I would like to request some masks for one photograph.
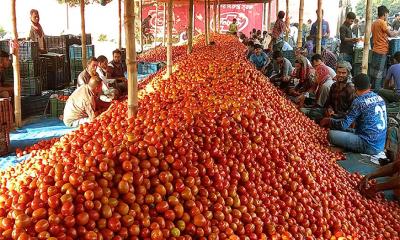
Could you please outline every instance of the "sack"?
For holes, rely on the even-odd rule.
[[[395,161],[397,159],[398,147],[400,143],[400,126],[399,122],[395,118],[389,117],[388,120],[388,124],[386,140],[385,148],[386,152],[386,155],[391,162]]]

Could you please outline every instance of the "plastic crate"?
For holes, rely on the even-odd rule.
[[[9,129],[11,129],[13,126],[13,118],[14,120],[13,113],[13,109],[11,103],[10,98],[0,98],[0,124],[1,126],[4,125]]]
[[[21,108],[22,118],[24,119],[28,117],[42,115],[46,113],[46,109],[49,101],[50,95],[51,94],[45,94],[47,95],[33,96],[22,96],[21,99]]]
[[[45,36],[46,44],[49,52],[51,52],[50,49],[66,49],[68,42],[69,36],[67,35],[63,35],[59,36]]]
[[[75,44],[80,45],[82,44],[81,35],[68,35],[68,42],[67,44],[68,46],[73,45]],[[91,45],[92,43],[92,38],[90,33],[87,33],[86,36],[86,45]]]
[[[19,59],[22,60],[37,60],[39,55],[39,46],[38,42],[28,41],[22,41],[22,38],[19,42]],[[8,53],[10,53],[10,49],[9,42],[11,40],[4,40],[0,41],[0,49]]]
[[[7,125],[0,125],[0,156],[4,156],[4,155],[8,154],[9,150],[10,142],[9,132],[10,130],[5,126]]]
[[[81,45],[78,45],[74,44],[69,47],[69,56],[70,60],[81,59],[82,59],[82,49]],[[89,58],[95,56],[95,52],[94,45],[86,45],[86,57]]]
[[[59,118],[58,117],[63,114],[66,103],[66,101],[59,100],[58,98],[50,98],[50,116]]]
[[[69,83],[69,79],[66,74],[66,67],[65,56],[64,54],[48,53],[46,54],[42,54],[40,55],[44,60],[46,64],[46,80],[47,78],[46,84],[42,87],[44,87],[43,90],[47,90],[49,89],[53,90],[60,89],[68,85]]]
[[[161,69],[162,64],[160,62],[152,63],[139,62],[138,65],[138,74],[143,75],[153,74],[154,73]]]
[[[79,75],[83,70],[82,61],[81,59],[71,59],[70,62],[70,78],[72,82],[76,85],[76,82]]]
[[[29,77],[27,78],[21,78],[21,95],[24,96],[36,96],[41,94],[42,88],[42,81],[41,77]]]

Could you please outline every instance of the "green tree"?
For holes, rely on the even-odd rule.
[[[372,0],[372,9],[373,19],[377,18],[377,9],[380,5],[384,5],[390,10],[390,14],[388,15],[392,16],[395,14],[400,12],[400,0]],[[359,0],[357,4],[356,5],[355,11],[357,15],[360,18],[365,18],[366,0]]]
[[[0,27],[0,39],[2,39],[7,33],[3,27],[1,25]]]

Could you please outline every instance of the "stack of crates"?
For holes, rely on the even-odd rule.
[[[57,118],[61,115],[63,115],[63,113],[66,103],[66,99],[61,99],[57,97],[53,98],[50,98],[50,115]]]
[[[65,60],[66,56],[63,54],[59,54],[50,52],[46,54],[41,54],[42,63],[45,64],[46,72],[46,82],[43,83],[43,89],[46,90],[54,90],[63,88],[69,84],[69,79],[67,75],[66,77],[65,64]]]
[[[21,99],[21,107],[22,119],[26,119],[27,117],[34,116],[43,115],[45,114],[48,103],[49,101],[50,95],[49,93],[47,94],[36,96],[22,96]]]
[[[33,96],[40,95],[42,90],[42,86],[44,71],[40,63],[39,54],[39,47],[37,42],[27,41],[20,43],[19,52],[20,80],[21,78],[21,96]],[[14,80],[12,67],[6,70],[6,77],[5,81],[9,84],[13,84]],[[5,44],[4,40],[0,45],[3,50],[9,52],[8,40]]]
[[[71,45],[69,48],[70,65],[71,71],[71,80],[76,86],[77,79],[79,75],[83,70],[82,63],[82,49],[81,45]],[[86,45],[86,58],[88,59],[95,56],[95,52],[94,45]]]

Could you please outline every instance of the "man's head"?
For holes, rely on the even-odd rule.
[[[284,58],[282,52],[280,51],[274,51],[273,54],[272,58],[278,63],[278,64],[283,63]]]
[[[98,62],[98,66],[104,70],[108,69],[107,68],[108,63],[108,59],[103,55],[101,55],[97,58]]]
[[[400,20],[400,14],[398,13],[396,13],[395,16],[396,20]]]
[[[120,63],[121,61],[121,57],[122,55],[120,50],[118,49],[117,49],[112,52],[113,56],[113,61],[116,63]]]
[[[253,34],[256,34],[257,31],[256,28],[253,28],[252,31]]]
[[[400,52],[396,52],[393,57],[393,60],[395,64],[400,64]]]
[[[322,17],[324,14],[324,10],[322,8]],[[316,10],[316,13],[318,17],[318,10]]]
[[[369,91],[370,89],[370,80],[368,76],[369,75],[363,74],[359,74],[353,78],[353,82],[356,90],[356,94],[359,96]]]
[[[285,12],[283,11],[279,11],[278,16],[278,18],[282,20],[283,19],[285,18]]]
[[[89,58],[89,59],[87,63],[87,69],[90,75],[95,75],[97,69],[98,63],[98,62],[97,58],[93,57]]]
[[[356,17],[355,13],[351,12],[350,12],[348,13],[347,14],[346,19],[346,23],[349,27],[351,25],[355,22],[356,18]]]
[[[102,82],[101,79],[97,76],[92,76],[89,81],[88,85],[92,92],[96,95],[97,95],[102,91],[101,84],[102,86]]]
[[[147,18],[150,19],[153,17],[150,15],[148,15]]]
[[[232,22],[235,23],[237,22],[237,19],[235,18],[233,18]]]
[[[257,30],[256,34],[258,35],[256,36],[261,36],[261,32],[262,34],[261,30]]]
[[[38,10],[34,9],[31,9],[30,14],[31,20],[32,22],[37,24],[38,22],[39,24],[40,18]]]
[[[382,5],[378,7],[378,17],[383,19],[386,20],[388,19],[389,11],[387,7],[383,5]]]
[[[311,58],[311,62],[313,67],[314,67],[318,66],[322,64],[322,58],[320,54],[314,54]]]
[[[10,68],[11,63],[10,56],[7,52],[0,50],[0,70],[3,70],[8,68],[9,66]]]
[[[302,69],[302,61],[300,59],[296,59],[295,62],[295,67],[297,71],[298,69],[298,71]]]
[[[262,33],[264,37],[269,33],[267,31],[263,31],[263,33]]]
[[[310,19],[308,19],[307,23],[310,24],[312,23],[312,20]]]
[[[347,82],[348,78],[349,78],[350,74],[352,68],[350,63],[345,61],[340,61],[337,63],[336,72],[336,81],[341,82]]]
[[[255,50],[254,51],[256,55],[260,55],[262,52],[262,46],[258,44],[255,45]]]

